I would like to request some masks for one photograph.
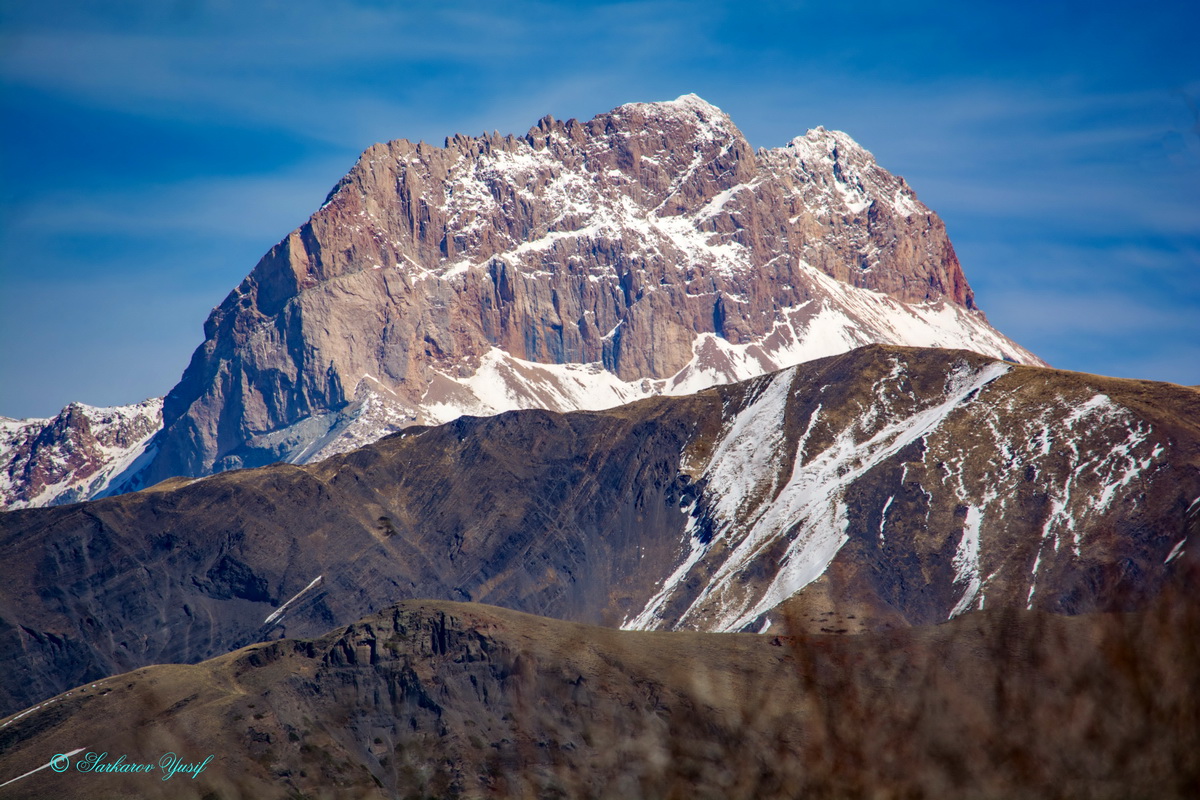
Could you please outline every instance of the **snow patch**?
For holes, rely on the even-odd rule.
[[[981,587],[980,560],[980,531],[983,519],[981,509],[971,506],[967,510],[963,531],[953,562],[956,572],[955,584],[967,584],[962,596],[948,617],[954,618],[971,607]]]
[[[263,624],[268,625],[275,623],[281,618],[286,611],[295,601],[322,581],[323,576],[318,576],[313,580],[307,586],[288,600],[282,605],[265,618]]]
[[[941,402],[886,424],[864,441],[858,441],[859,421],[852,422],[821,452],[808,454],[808,441],[817,423],[818,407],[796,444],[791,474],[781,488],[778,484],[782,463],[784,415],[795,368],[775,375],[728,424],[703,475],[709,488],[712,538],[703,545],[689,524],[690,546],[687,557],[659,592],[625,628],[646,629],[663,625],[662,610],[701,558],[711,554],[713,575],[675,624],[678,628],[691,623],[712,631],[739,631],[820,577],[848,538],[848,519],[844,493],[860,477],[913,442],[935,430],[960,406],[976,401],[982,389],[1008,372],[1009,365],[993,362],[975,370],[962,361],[946,380],[946,392]],[[968,515],[960,571],[969,592],[976,591],[980,514]],[[759,590],[746,583],[742,573],[769,550],[775,549],[785,541],[783,556],[767,586]]]

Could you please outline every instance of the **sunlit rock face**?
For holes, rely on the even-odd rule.
[[[153,462],[123,485],[130,489],[175,475],[195,476],[282,460],[304,463],[350,449],[404,427],[527,407],[567,410],[607,408],[654,394],[683,394],[874,342],[965,348],[1020,363],[1041,362],[994,330],[979,312],[940,219],[845,134],[818,128],[778,149],[754,151],[726,114],[691,94],[670,102],[626,105],[586,122],[543,119],[525,136],[453,136],[441,147],[401,139],[369,148],[311,219],[269,252],[205,323],[206,340],[164,403],[164,427]]]

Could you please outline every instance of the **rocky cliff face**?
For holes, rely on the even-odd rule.
[[[205,323],[206,340],[165,402],[156,458],[125,487],[283,460],[304,463],[363,444],[404,426],[527,407],[563,410],[605,408],[655,394],[683,394],[873,342],[965,348],[1027,364],[1040,361],[992,329],[979,311],[939,218],[847,135],[818,128],[780,148],[754,152],[726,114],[692,95],[671,102],[623,106],[586,122],[543,119],[525,136],[452,137],[441,147],[401,140],[370,147],[311,219],[269,252]]]
[[[967,352],[872,346],[686,397],[657,397],[603,412],[522,411],[408,430],[356,451],[307,466],[280,465],[164,483],[150,490],[72,506],[0,513],[0,686],[5,710],[15,710],[79,683],[152,663],[194,661],[279,635],[312,636],[403,599],[425,597],[486,602],[538,614],[613,626],[721,631],[857,632],[939,622],[979,609],[1030,608],[1070,614],[1141,607],[1196,553],[1190,544],[1200,528],[1200,392],[1189,388],[1019,366]]]
[[[104,491],[114,479],[145,455],[151,438],[162,426],[162,398],[154,398],[135,405],[99,408],[77,403],[70,404],[52,419],[0,419],[0,508],[21,508],[63,504],[86,499]]]

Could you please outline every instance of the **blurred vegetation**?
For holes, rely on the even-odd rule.
[[[793,633],[778,635],[624,632],[552,620],[476,604],[408,602],[316,640],[284,640],[250,647],[193,667],[159,665],[106,680],[0,728],[0,777],[16,776],[77,745],[149,758],[167,750],[217,758],[197,780],[165,782],[143,776],[36,773],[0,791],[6,797],[437,798],[1012,798],[1160,798],[1200,796],[1200,607],[1191,591],[1198,573],[1180,568],[1177,581],[1142,611],[1065,616],[1011,609],[971,613],[946,624],[853,635],[811,635],[798,623]]]

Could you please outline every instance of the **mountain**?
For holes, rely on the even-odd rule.
[[[651,398],[606,411],[568,413],[528,410],[408,430],[306,467],[284,464],[162,483],[145,491],[80,504],[0,513],[0,712],[17,710],[79,684],[154,663],[196,662],[260,640],[317,635],[403,600],[422,597],[485,602],[561,619],[623,627],[779,633],[780,629],[835,632],[876,631],[946,621],[970,610],[1028,608],[1068,614],[1141,608],[1192,558],[1200,514],[1200,392],[1186,387],[1016,365],[970,352],[873,345],[691,396]]]
[[[164,427],[148,465],[128,473],[109,492],[282,460],[307,464],[405,427],[534,406],[557,411],[607,408],[656,394],[685,394],[873,342],[962,348],[1026,364],[1041,361],[991,328],[973,298],[942,221],[846,134],[818,128],[780,148],[754,151],[725,113],[690,94],[670,102],[626,105],[586,122],[543,119],[525,136],[455,136],[442,147],[399,140],[369,148],[309,220],[272,249],[206,321],[205,340],[163,403]]]
[[[1023,610],[973,612],[943,625],[855,635],[753,635],[617,631],[536,617],[494,607],[430,601],[409,601],[311,640],[288,639],[246,648],[195,666],[155,666],[85,685],[0,722],[0,788],[11,798],[281,798],[540,797],[629,798],[959,797],[1186,798],[1200,786],[1200,699],[1193,673],[1199,657],[1200,606],[1184,582],[1139,613],[1062,616]],[[153,772],[92,774],[44,769],[53,753],[67,753],[72,763],[103,752],[105,763],[152,764]],[[197,769],[169,775],[158,764],[167,752]]]
[[[369,148],[310,219],[271,250],[205,322],[205,340],[162,405],[163,430],[135,464],[118,452],[107,462],[88,462],[104,481],[11,473],[2,495],[7,507],[56,504],[135,489],[173,476],[195,476],[278,461],[311,463],[406,427],[520,408],[601,409],[659,394],[685,394],[871,343],[964,348],[1025,364],[1043,363],[992,328],[976,304],[940,218],[920,202],[904,180],[890,174],[846,134],[817,128],[778,149],[754,151],[726,114],[691,94],[671,102],[625,105],[584,123],[545,118],[525,136],[452,137],[441,147],[399,140]]]
[[[155,398],[132,405],[100,408],[77,403],[70,404],[52,419],[13,419],[0,417],[0,508],[22,508],[76,502],[105,492],[113,479],[132,467],[145,455],[151,439],[162,427],[162,399]]]

